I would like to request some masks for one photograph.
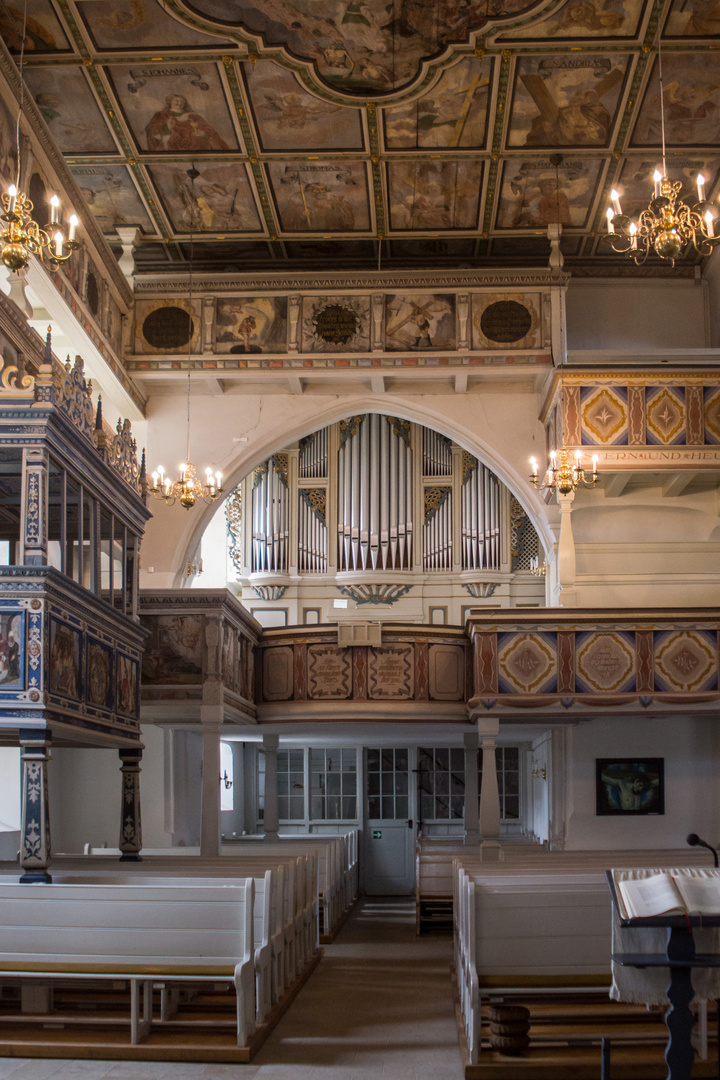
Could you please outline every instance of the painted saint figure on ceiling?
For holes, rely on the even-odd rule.
[[[199,151],[228,150],[227,144],[210,123],[198,113],[190,111],[187,99],[182,94],[170,93],[165,98],[166,108],[154,114],[145,128],[149,151]]]

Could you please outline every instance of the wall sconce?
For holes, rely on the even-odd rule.
[[[533,759],[531,774],[534,778],[546,780],[546,765],[541,766]]]
[[[233,780],[228,777],[227,770],[225,770],[223,774],[219,778],[220,783],[224,784],[225,789],[228,790],[232,788],[233,784]]]
[[[547,565],[545,560],[542,566],[539,565],[539,560],[537,556],[533,556],[530,561],[530,572],[535,576],[546,576],[547,572]]]

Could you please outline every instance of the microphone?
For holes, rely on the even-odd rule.
[[[713,855],[715,868],[719,867],[718,854],[715,848],[711,846],[708,842],[702,839],[695,833],[690,833],[686,838],[687,844],[691,846],[701,846],[711,851]]]

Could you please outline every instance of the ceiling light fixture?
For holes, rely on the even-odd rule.
[[[531,469],[530,481],[537,490],[555,490],[563,496],[575,491],[581,484],[589,487],[594,485],[598,480],[597,463],[598,458],[596,454],[592,455],[592,472],[588,478],[581,464],[581,451],[577,449],[571,459],[571,452],[563,445],[558,451],[550,450],[550,463],[542,480],[538,477],[538,463],[535,457],[530,457]]]
[[[717,208],[705,200],[705,177],[700,173],[697,177],[697,201],[691,204],[681,201],[682,181],[671,182],[667,177],[666,162],[664,95],[661,43],[658,37],[658,54],[662,147],[662,171],[656,169],[654,173],[654,193],[648,207],[641,212],[636,221],[621,212],[620,192],[613,188],[610,196],[612,205],[606,211],[607,233],[603,238],[615,252],[626,255],[638,265],[642,265],[652,251],[675,266],[675,260],[686,254],[693,248],[701,256],[709,256],[720,237],[715,235]]]
[[[54,193],[50,198],[50,222],[42,229],[32,217],[33,203],[20,188],[20,126],[24,102],[24,86],[23,69],[27,14],[26,6],[23,17],[22,36],[19,61],[20,93],[16,132],[16,179],[2,195],[3,212],[0,219],[4,224],[0,229],[0,261],[10,270],[15,272],[27,266],[32,255],[39,257],[47,270],[56,271],[62,263],[66,262],[79,246],[74,237],[79,221],[73,212],[68,219],[67,231],[61,220],[59,198]]]
[[[193,285],[193,246],[194,238],[191,232],[190,242],[188,316],[187,398],[187,421],[186,459],[179,467],[179,478],[173,481],[166,476],[163,466],[159,465],[152,475],[152,484],[148,489],[149,493],[171,506],[177,501],[188,510],[198,501],[213,503],[223,494],[221,473],[207,469],[205,483],[198,477],[197,469],[190,460],[190,422],[191,358],[194,327],[192,315]],[[200,173],[193,167],[186,171],[191,180],[192,191],[194,200],[194,180]]]

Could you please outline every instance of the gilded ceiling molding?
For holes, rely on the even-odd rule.
[[[538,288],[555,286],[566,287],[572,275],[559,270],[539,268],[526,270],[501,269],[479,270],[360,273],[344,274],[296,274],[261,276],[232,274],[223,277],[194,274],[194,292],[199,295],[209,293],[236,293],[242,295],[248,291],[309,292],[313,291],[366,290],[410,288],[414,290],[440,288],[480,289],[491,288]],[[187,275],[168,274],[136,278],[135,295],[175,295],[186,290]]]

